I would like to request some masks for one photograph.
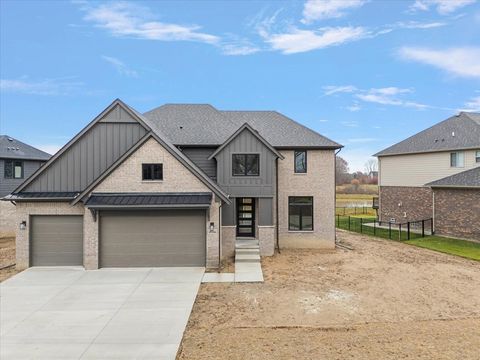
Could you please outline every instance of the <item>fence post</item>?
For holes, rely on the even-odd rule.
[[[431,217],[430,221],[431,229],[430,235],[434,235],[433,226],[433,220]]]
[[[376,219],[374,219],[374,236],[376,236]]]
[[[348,226],[349,232],[351,230],[350,219],[350,214],[348,217]]]
[[[425,220],[422,220],[422,238],[425,237]]]
[[[363,231],[363,227],[362,226],[363,222],[363,218],[360,218],[360,233],[364,232]]]
[[[399,225],[399,241],[401,241],[402,226],[401,222]]]
[[[391,222],[389,222],[389,239],[391,239]]]
[[[410,240],[410,222],[407,222],[407,240]]]

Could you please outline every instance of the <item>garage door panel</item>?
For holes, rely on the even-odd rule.
[[[83,216],[48,215],[36,215],[31,217],[31,266],[77,266],[83,264]]]
[[[206,223],[204,210],[163,210],[165,211],[109,212],[102,213],[100,219],[100,266],[105,267],[117,267],[166,266],[205,266],[205,239]]]

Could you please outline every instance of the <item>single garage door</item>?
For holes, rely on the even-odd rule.
[[[100,217],[100,267],[152,267],[175,266],[205,266],[206,229],[205,210],[162,210],[160,211],[129,211],[101,212]]]
[[[83,265],[83,216],[36,215],[30,217],[30,235],[31,243],[30,248],[31,262],[31,266],[66,266]]]

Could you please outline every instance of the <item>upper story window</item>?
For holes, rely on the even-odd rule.
[[[294,169],[295,173],[307,173],[307,151],[305,150],[296,150],[294,153]]]
[[[480,163],[480,150],[477,150],[475,154],[476,163]]]
[[[259,168],[259,154],[232,154],[232,176],[259,176],[260,169]]]
[[[454,152],[450,153],[450,166],[453,167],[464,167],[464,152]]]
[[[24,175],[24,165],[22,161],[12,160],[5,160],[4,165],[4,178],[9,179],[23,179]]]
[[[163,180],[163,164],[142,164],[142,180]]]

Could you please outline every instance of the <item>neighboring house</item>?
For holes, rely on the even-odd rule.
[[[261,255],[273,255],[275,247],[335,248],[334,210],[335,206],[335,151],[340,145],[274,111],[220,111],[209,105],[164,105],[142,115],[117,99],[89,124],[36,173],[7,197],[17,203],[17,268],[39,265],[82,265],[86,268],[142,266],[218,266],[221,259],[233,256],[236,238],[259,239]]]
[[[453,116],[415,135],[376,154],[379,161],[379,203],[380,207],[379,216],[381,221],[393,221],[400,223],[409,221],[433,218],[435,231],[439,234],[465,238],[480,239],[479,225],[480,221],[480,184],[478,180],[478,168],[480,164],[480,114],[462,112],[458,115]]]
[[[0,135],[0,198],[9,194],[31,175],[44,163],[51,157],[49,154],[17,140],[7,135]],[[14,218],[15,210],[15,206],[9,202],[0,202],[0,236],[12,235],[15,231],[15,223]]]

